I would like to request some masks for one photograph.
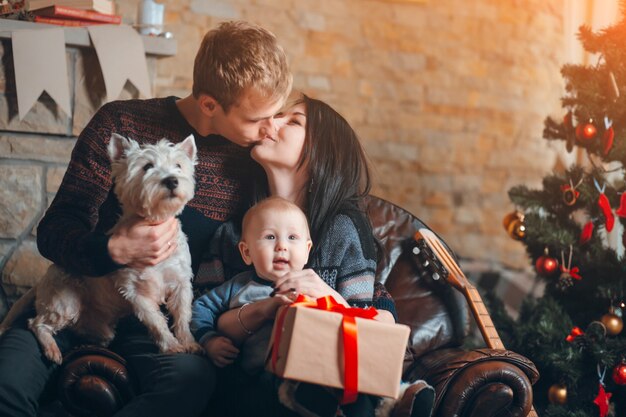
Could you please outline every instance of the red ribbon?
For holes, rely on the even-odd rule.
[[[356,317],[367,319],[373,319],[379,312],[374,308],[359,308],[347,307],[339,303],[331,296],[327,296],[321,297],[314,301],[309,300],[305,295],[299,295],[295,301],[288,307],[304,307],[339,313],[343,315],[342,322],[344,364],[344,391],[341,404],[347,404],[356,401],[358,393],[358,345]],[[285,308],[277,319],[276,328],[272,351],[272,369],[276,370],[276,365],[278,358],[278,349],[281,338],[285,316],[288,309]]]
[[[566,339],[567,342],[571,342],[577,337],[584,335],[584,332],[578,327],[574,327],[571,332],[570,335],[567,336]]]

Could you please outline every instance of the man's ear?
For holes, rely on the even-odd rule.
[[[198,100],[201,110],[204,114],[210,117],[213,115],[219,105],[219,104],[215,98],[209,95],[205,94],[201,94]]]
[[[244,241],[240,241],[238,245],[239,250],[241,254],[243,260],[246,265],[251,265],[252,261],[247,243]]]

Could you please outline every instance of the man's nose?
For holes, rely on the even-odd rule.
[[[272,136],[272,137],[277,133],[278,129],[277,119],[270,117],[272,118],[268,118],[262,128],[262,133],[266,136]]]

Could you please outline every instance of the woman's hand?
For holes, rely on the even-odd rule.
[[[274,319],[278,308],[283,305],[289,304],[293,301],[288,294],[276,294],[275,296],[266,298],[241,307],[229,310],[220,315],[217,322],[217,329],[237,344],[243,343],[250,335],[258,330],[269,321]]]
[[[332,295],[336,301],[347,306],[348,304],[344,298],[336,291],[322,280],[313,269],[305,269],[301,271],[293,271],[289,272],[275,282],[275,289],[277,294],[288,295],[294,291],[297,294],[302,294],[316,299],[323,296]]]
[[[216,366],[221,368],[226,366],[232,364],[239,354],[239,350],[228,337],[221,336],[217,336],[209,339],[205,342],[203,346],[209,357]]]
[[[259,305],[260,312],[266,320],[274,320],[278,310],[281,306],[290,304],[294,301],[290,296],[290,294],[278,294],[278,293],[273,296],[256,302],[254,303]]]

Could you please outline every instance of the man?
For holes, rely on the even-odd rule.
[[[192,94],[182,99],[173,97],[145,100],[118,101],[106,104],[97,112],[78,138],[66,174],[55,198],[38,227],[38,248],[44,256],[73,273],[89,276],[101,276],[124,266],[138,268],[159,263],[175,250],[176,220],[169,219],[159,224],[152,224],[140,219],[110,236],[106,233],[115,223],[120,212],[119,204],[112,191],[111,168],[106,149],[112,132],[151,144],[164,137],[176,143],[193,133],[198,149],[195,196],[179,217],[189,241],[194,273],[198,270],[201,256],[216,228],[240,209],[240,197],[246,193],[254,169],[246,148],[274,132],[273,116],[282,106],[291,89],[292,80],[285,54],[273,34],[257,26],[242,22],[227,22],[206,33],[195,59]],[[138,381],[138,395],[115,416],[197,416],[204,410],[215,382],[215,371],[205,358],[189,354],[161,355],[144,327],[133,315],[118,325],[116,337],[110,348],[126,359],[128,367]],[[56,367],[44,358],[34,336],[23,324],[8,331],[0,340],[0,416],[36,416],[39,398]],[[80,343],[71,332],[62,332],[55,337],[60,348],[65,352]]]

